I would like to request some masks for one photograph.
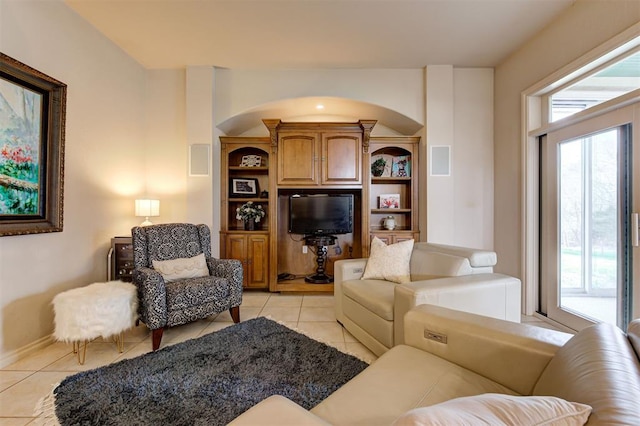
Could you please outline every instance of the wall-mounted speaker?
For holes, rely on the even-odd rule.
[[[430,176],[450,176],[451,172],[450,146],[431,146],[430,159]]]
[[[210,165],[211,161],[210,156],[210,145],[206,144],[192,144],[189,148],[189,176],[210,176]]]

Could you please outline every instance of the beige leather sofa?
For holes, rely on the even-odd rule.
[[[521,282],[516,278],[492,272],[497,260],[496,252],[491,251],[419,242],[414,244],[410,262],[411,283],[399,284],[384,280],[361,279],[368,259],[353,259],[337,261],[334,268],[335,275],[334,280],[335,312],[336,318],[349,332],[374,353],[379,356],[395,345],[403,343],[403,317],[412,307],[427,303],[519,323],[521,314]]]
[[[431,424],[437,419],[442,424],[454,424],[454,416],[473,416],[473,420],[462,424],[478,424],[488,413],[474,404],[487,398],[497,406],[487,405],[509,424],[571,424],[569,414],[573,413],[589,425],[637,425],[640,420],[640,318],[630,324],[627,335],[612,325],[600,324],[584,329],[575,336],[530,325],[503,321],[431,305],[422,305],[411,310],[405,317],[405,345],[396,346],[314,408],[310,412],[281,396],[273,396],[259,403],[234,421],[234,425],[298,425],[309,424],[356,425]],[[534,410],[530,409],[533,398],[518,398],[513,396],[536,396],[545,402]],[[539,417],[549,410],[559,423],[541,421]],[[485,424],[498,424],[491,417]]]

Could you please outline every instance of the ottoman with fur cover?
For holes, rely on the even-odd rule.
[[[78,356],[78,363],[84,364],[88,342],[98,337],[106,339],[113,337],[120,352],[123,352],[124,345],[123,338],[123,332],[134,325],[138,315],[137,310],[138,306],[137,289],[133,284],[121,281],[109,281],[111,282],[94,283],[87,286],[68,290],[57,295],[53,299],[55,318],[55,328],[54,337],[59,341],[72,342],[74,351]]]

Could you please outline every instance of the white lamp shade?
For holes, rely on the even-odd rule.
[[[150,217],[159,216],[159,200],[147,199],[139,199],[135,201],[135,215],[141,217]]]

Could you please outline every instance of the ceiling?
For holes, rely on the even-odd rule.
[[[142,65],[150,69],[208,65],[236,69],[397,68],[421,68],[427,65],[446,64],[461,67],[494,67],[577,0],[264,0],[65,0],[65,3]]]

